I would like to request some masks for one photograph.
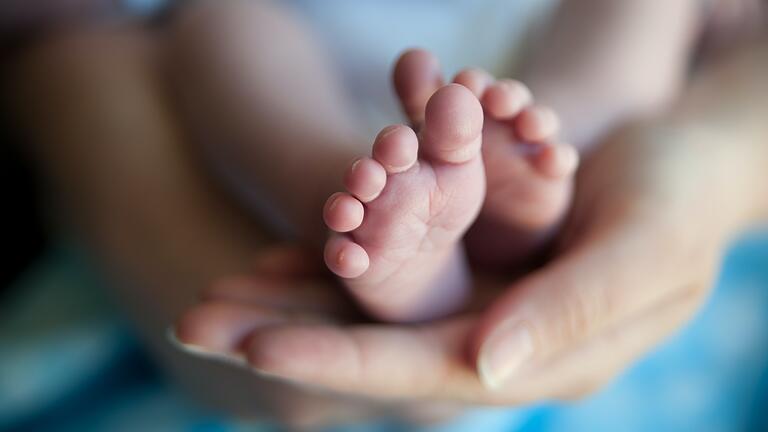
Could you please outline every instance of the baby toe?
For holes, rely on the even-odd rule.
[[[549,141],[559,134],[560,126],[559,118],[553,110],[547,107],[537,106],[533,106],[528,108],[523,109],[514,121],[515,130],[517,135],[521,140],[533,143]]]
[[[324,208],[323,214],[326,225],[332,230],[338,232],[349,232],[359,227],[362,223],[364,215],[364,208],[361,202],[352,196],[346,193],[336,193],[328,199]]]
[[[481,100],[484,110],[492,117],[500,120],[509,119],[519,114],[523,109],[531,104],[533,100],[532,95],[528,87],[516,80],[504,79],[496,82],[489,86],[483,95]]]
[[[357,278],[367,271],[370,264],[369,258],[367,253],[363,247],[344,236],[333,236],[326,244],[324,252],[324,257],[326,264],[331,271],[340,277],[348,279]]]
[[[534,163],[539,172],[548,177],[554,179],[561,179],[569,177],[573,175],[577,168],[579,163],[579,156],[577,151],[573,146],[566,144],[554,144],[545,146],[535,159]]]
[[[392,174],[398,173],[406,171],[412,167],[418,158],[418,139],[415,132],[410,128],[404,125],[392,125],[383,129],[376,138],[373,147],[373,158],[383,166],[387,173]]]
[[[469,68],[461,71],[455,76],[453,82],[464,86],[470,90],[479,100],[482,97],[488,87],[492,83],[494,79],[489,73],[481,69],[475,68]]]
[[[357,160],[351,165],[346,174],[344,180],[344,184],[348,191],[363,203],[367,203],[377,198],[384,188],[386,184],[386,179],[387,173],[384,167],[380,163],[373,159],[365,157]]]

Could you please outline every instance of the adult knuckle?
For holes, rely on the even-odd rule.
[[[559,329],[560,335],[564,340],[570,340],[579,339],[591,335],[595,330],[608,312],[612,307],[612,303],[602,290],[590,290],[577,288],[569,290],[562,300],[562,312],[561,328]]]

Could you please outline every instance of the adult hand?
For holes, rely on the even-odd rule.
[[[277,378],[336,391],[390,399],[414,399],[482,404],[513,404],[582,395],[602,385],[686,321],[701,303],[717,270],[719,254],[729,231],[724,212],[711,208],[715,202],[699,193],[701,187],[716,186],[726,172],[717,169],[720,155],[713,152],[702,158],[701,148],[712,149],[713,136],[640,128],[643,132],[629,131],[616,137],[589,160],[579,183],[575,212],[559,255],[543,268],[507,287],[497,283],[478,283],[478,288],[505,289],[483,315],[474,314],[416,326],[345,324],[332,315],[310,321],[295,316],[263,324],[271,313],[257,297],[240,303],[237,324],[220,322],[217,331],[233,336],[218,346],[188,330],[214,324],[202,311],[211,306],[211,299],[197,308],[196,322],[182,320],[179,330],[181,340],[223,352],[238,353],[258,372]],[[306,284],[306,276],[287,280]],[[263,283],[256,277],[251,285]]]
[[[572,218],[557,257],[545,267],[506,288],[486,312],[417,326],[283,323],[268,326],[252,325],[221,352],[239,352],[253,368],[269,376],[347,393],[391,398],[511,404],[581,395],[601,385],[681,325],[704,298],[718,267],[718,258],[729,236],[768,212],[768,202],[753,190],[766,181],[765,168],[768,164],[766,115],[764,75],[768,62],[765,47],[758,44],[720,59],[699,75],[675,109],[660,120],[621,132],[599,148],[583,165]],[[248,321],[254,324],[262,313],[251,304],[240,305],[250,314]],[[207,317],[203,314],[195,325],[204,327]]]

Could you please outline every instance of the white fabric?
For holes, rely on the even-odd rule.
[[[512,75],[514,63],[526,36],[539,25],[556,4],[556,0],[395,0],[385,1],[363,0],[295,0],[291,2],[326,43],[340,68],[348,87],[361,112],[370,124],[372,133],[388,123],[402,121],[393,95],[390,77],[391,67],[398,54],[409,47],[427,48],[437,55],[449,77],[465,66],[480,66],[495,74],[508,77]]]

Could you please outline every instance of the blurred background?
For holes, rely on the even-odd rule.
[[[14,136],[9,124],[7,115],[3,114],[0,126],[0,139],[3,143],[0,153],[0,171],[2,178],[2,195],[5,199],[5,208],[0,217],[0,228],[3,237],[2,248],[3,264],[0,273],[0,295],[5,295],[11,283],[16,280],[32,261],[41,255],[47,243],[43,227],[39,205],[38,185],[28,160],[19,153],[18,138]]]

